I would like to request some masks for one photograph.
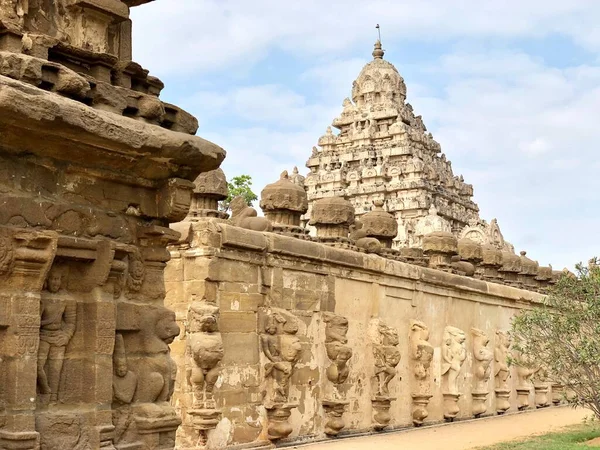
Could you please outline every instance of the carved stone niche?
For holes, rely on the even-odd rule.
[[[412,370],[411,391],[413,406],[412,412],[413,424],[420,427],[428,416],[427,406],[432,395],[431,390],[431,372],[430,368],[434,352],[433,346],[429,342],[429,329],[422,321],[411,320],[409,338],[410,354]]]
[[[219,210],[218,202],[227,198],[228,194],[228,187],[226,177],[222,169],[219,168],[212,171],[201,173],[194,181],[194,187],[189,212],[185,220],[190,222],[202,217],[214,217],[222,219],[228,219],[228,213]]]
[[[264,397],[263,403],[267,412],[268,424],[267,436],[270,440],[275,441],[285,438],[292,432],[292,427],[288,421],[292,409],[297,407],[298,403],[290,403],[290,381],[302,353],[302,346],[298,335],[299,327],[297,318],[287,311],[279,308],[272,308],[261,311],[259,318],[261,325],[261,332],[260,341],[262,352],[265,358],[263,386]]]
[[[331,436],[335,436],[345,427],[345,423],[343,419],[343,414],[348,404],[344,394],[339,390],[339,386],[345,383],[348,378],[350,371],[348,363],[353,353],[352,349],[348,344],[347,334],[349,325],[348,321],[345,317],[331,313],[325,313],[323,319],[325,323],[325,346],[327,358],[331,361],[326,370],[326,377],[331,384],[325,388],[325,399],[321,402],[326,416],[325,427],[325,433]]]
[[[302,214],[306,213],[308,209],[308,205],[307,194],[303,187],[291,181],[287,171],[284,171],[277,182],[268,185],[262,190],[261,195],[260,206],[265,214],[266,218],[272,222],[275,232],[278,232],[300,236],[307,234],[307,230],[301,227],[300,220]]]
[[[221,416],[221,411],[216,408],[213,392],[219,375],[219,362],[224,358],[224,347],[218,324],[219,308],[211,302],[193,300],[190,305],[188,311],[186,350],[186,380],[192,389],[193,397],[192,407],[185,412],[192,418],[191,422],[194,429],[198,434],[198,439],[196,443],[199,447],[205,446],[208,438],[208,431],[215,428],[219,423]]]
[[[489,339],[486,333],[480,329],[472,328],[471,333],[473,341],[473,373],[472,402],[472,412],[475,418],[485,413],[487,409],[486,402],[489,391],[488,383],[491,373],[491,363],[494,356],[493,352],[488,347]]]
[[[510,348],[511,340],[508,331],[496,331],[496,339],[494,351],[495,367],[495,384],[496,406],[496,412],[499,414],[503,414],[510,408],[510,404],[509,400],[511,391],[508,381],[510,374],[510,369],[508,365],[508,362],[510,354]]]
[[[447,326],[444,331],[442,351],[442,375],[443,379],[442,386],[442,392],[444,400],[444,418],[451,422],[459,413],[458,401],[461,395],[458,386],[458,377],[466,357],[465,341],[466,337],[465,333],[461,330],[455,327]]]
[[[371,338],[374,360],[374,373],[372,379],[372,407],[374,412],[373,419],[374,419],[373,428],[378,431],[382,430],[389,425],[391,418],[389,411],[391,404],[397,398],[390,396],[389,383],[397,374],[397,367],[401,359],[401,355],[398,348],[399,340],[398,333],[395,328],[387,326],[384,322],[379,319],[375,319],[371,321],[369,333]]]

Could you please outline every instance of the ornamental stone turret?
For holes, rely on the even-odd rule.
[[[307,196],[302,186],[291,181],[287,171],[284,171],[277,182],[268,185],[262,190],[261,195],[260,206],[268,220],[272,222],[274,231],[277,231],[301,235],[304,234],[304,229],[300,227],[300,217],[306,212],[308,207]]]
[[[348,235],[350,230],[350,226],[354,224],[355,219],[353,205],[347,200],[340,197],[331,197],[321,199],[314,203],[313,208],[313,214],[311,218],[310,224],[316,228],[318,238],[325,242],[329,241],[334,242],[349,242]]]
[[[363,225],[362,229],[366,235],[366,236],[378,239],[386,248],[391,248],[393,238],[395,238],[397,234],[397,223],[393,215],[383,209],[383,200],[376,200],[373,204],[374,206],[372,211],[362,216],[360,220]]]
[[[194,186],[189,213],[186,219],[188,221],[192,221],[196,218],[203,217],[215,217],[223,219],[227,219],[228,215],[223,211],[219,211],[218,202],[227,198],[228,194],[228,187],[226,177],[222,169],[218,169],[200,174],[194,181]]]

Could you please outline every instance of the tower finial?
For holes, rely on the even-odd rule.
[[[376,28],[378,32],[378,39],[375,44],[373,53],[372,54],[375,60],[376,59],[382,59],[384,55],[384,51],[382,49],[381,38],[380,29],[380,25],[378,24],[377,23]]]

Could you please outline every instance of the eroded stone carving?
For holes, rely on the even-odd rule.
[[[487,409],[486,402],[489,391],[488,383],[491,373],[491,363],[494,356],[492,350],[488,348],[489,339],[486,333],[480,329],[472,328],[471,333],[473,341],[473,364],[472,413],[476,417],[484,413]]]
[[[264,367],[265,373],[265,397],[264,402],[269,421],[268,430],[268,436],[270,440],[278,440],[286,437],[292,432],[292,427],[287,421],[291,413],[291,409],[296,408],[297,404],[289,403],[290,378],[301,355],[302,348],[300,340],[297,334],[299,330],[297,319],[287,311],[278,309],[271,309],[263,317],[263,332],[260,339],[262,352],[268,360]]]
[[[546,369],[541,366],[536,369],[536,370],[533,376],[534,389],[535,397],[535,404],[536,408],[542,408],[546,407],[550,405],[550,400],[548,396],[550,388],[550,384],[548,380],[548,375]]]
[[[398,346],[399,342],[398,332],[395,328],[387,326],[384,322],[379,319],[374,319],[371,324],[371,328],[370,332],[372,341],[375,367],[372,383],[373,394],[372,399],[372,405],[374,412],[374,429],[380,430],[386,427],[392,419],[389,412],[392,401],[397,398],[390,396],[389,387],[390,381],[396,376],[398,372],[396,368],[400,362],[401,356]]]
[[[113,358],[113,367],[114,371],[113,380],[113,397],[112,412],[113,424],[115,428],[114,433],[114,444],[119,448],[119,443],[135,440],[135,422],[131,408],[131,404],[133,400],[137,386],[137,377],[135,373],[129,369],[123,338],[122,334],[116,334],[115,347]]]
[[[66,294],[64,287],[66,276],[64,267],[54,266],[49,273],[46,285],[46,291],[42,296],[40,312],[41,316],[40,329],[40,340],[38,354],[38,385],[42,403],[53,402],[58,402],[59,387],[66,349],[75,332],[77,311],[75,301],[70,295]]]
[[[218,364],[224,358],[224,351],[222,339],[218,326],[219,310],[217,306],[206,301],[199,301],[193,300],[189,307],[188,316],[187,344],[186,352],[187,356],[186,377],[193,390],[193,407],[186,412],[193,417],[193,426],[199,434],[199,442],[206,444],[208,431],[217,426],[222,413],[216,408],[213,393],[219,374]]]
[[[270,221],[263,217],[257,217],[257,213],[256,210],[248,205],[242,196],[238,196],[231,201],[230,206],[232,212],[230,220],[236,226],[256,231],[272,231],[272,225]]]
[[[459,393],[458,378],[459,374],[466,357],[465,341],[466,337],[463,331],[455,327],[447,326],[444,331],[442,353],[442,369],[443,383],[442,387],[444,399],[444,417],[448,420],[452,420],[459,414],[458,400],[462,394]]]
[[[517,406],[519,410],[523,410],[529,408],[530,404],[529,399],[532,387],[532,377],[538,369],[529,358],[521,354],[517,354],[515,357],[515,361],[517,380],[516,390],[517,394]]]
[[[325,429],[325,433],[332,436],[337,435],[345,426],[343,415],[348,403],[338,389],[341,384],[345,383],[348,378],[350,370],[348,364],[353,352],[351,347],[347,345],[348,341],[347,335],[349,323],[345,317],[331,313],[326,313],[323,318],[325,325],[325,343],[326,353],[331,363],[326,370],[326,374],[327,378],[332,384],[333,389],[329,389],[329,397],[325,398],[322,403],[326,416]]]
[[[409,338],[410,349],[412,362],[412,373],[413,375],[411,396],[413,401],[413,413],[412,411],[413,423],[416,426],[420,426],[428,416],[427,406],[431,397],[431,375],[430,368],[434,350],[432,345],[428,342],[429,338],[429,329],[422,321],[411,320],[411,324]]]
[[[508,382],[510,375],[510,370],[508,364],[510,353],[510,348],[511,340],[508,332],[500,330],[496,332],[496,341],[494,350],[495,368],[495,383],[496,405],[496,410],[498,414],[502,414],[510,408],[510,404],[509,399],[511,391]]]

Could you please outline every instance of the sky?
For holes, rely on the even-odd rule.
[[[252,175],[254,192],[277,180],[281,171],[297,166],[303,174],[313,146],[342,109],[342,99],[350,96],[351,86],[363,65],[370,61],[379,23],[385,58],[394,64],[406,81],[408,99],[451,161],[454,173],[474,185],[474,197],[485,220],[497,219],[505,239],[542,265],[550,264],[558,270],[600,255],[600,31],[600,0],[507,0],[499,1],[463,0],[304,0],[296,3],[277,0],[159,0],[132,10],[134,59],[165,83],[161,98],[194,114],[201,123],[197,134],[223,147],[228,153],[222,167],[229,178],[242,174]]]

